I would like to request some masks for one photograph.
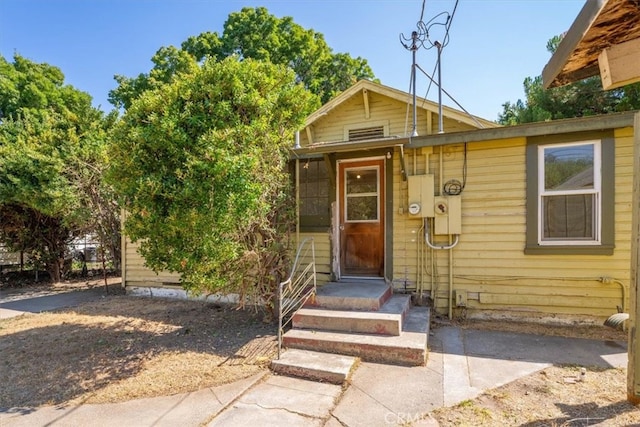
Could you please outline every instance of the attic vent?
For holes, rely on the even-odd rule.
[[[350,129],[348,132],[348,141],[355,141],[375,139],[384,138],[384,126],[377,126],[379,127],[374,127],[355,129]]]

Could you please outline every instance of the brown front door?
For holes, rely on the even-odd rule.
[[[338,179],[340,211],[340,250],[341,272],[342,276],[384,276],[384,271],[384,159],[377,159],[352,162],[339,162]]]

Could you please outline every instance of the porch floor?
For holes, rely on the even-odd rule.
[[[334,309],[358,310],[375,311],[379,310],[391,295],[392,289],[385,283],[384,279],[345,279],[339,282],[331,282],[319,287],[314,301],[309,305]]]

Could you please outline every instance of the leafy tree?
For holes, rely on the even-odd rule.
[[[524,81],[525,101],[519,100],[514,103],[508,102],[503,104],[503,111],[498,118],[498,123],[505,125],[511,125],[534,122],[604,114],[615,112],[634,110],[640,108],[640,83],[625,86],[621,88],[603,91],[599,76],[592,77],[564,86],[544,90],[541,75],[534,78],[528,76]],[[562,37],[556,36],[549,40],[547,44],[547,50],[551,53],[555,52]]]
[[[113,187],[105,183],[105,174],[110,161],[109,142],[114,127],[118,117],[117,112],[113,111],[106,116],[93,122],[92,127],[86,131],[82,144],[78,145],[72,155],[67,159],[65,173],[69,180],[74,192],[79,199],[82,207],[84,229],[97,237],[102,249],[102,255],[111,260],[115,269],[120,271],[121,251],[121,236],[120,209]]]
[[[109,176],[126,205],[125,231],[132,240],[140,243],[140,251],[149,267],[156,271],[167,270],[180,273],[182,282],[187,289],[206,292],[231,291],[250,296],[260,296],[270,301],[287,265],[287,237],[292,218],[287,175],[285,167],[294,131],[317,105],[317,99],[296,82],[294,73],[274,64],[231,56],[221,61],[206,60],[195,71],[174,77],[172,82],[145,92],[130,105],[117,129],[112,148],[113,162]]]
[[[106,196],[100,177],[91,182],[84,181],[86,174],[100,168],[99,148],[105,146],[107,124],[101,111],[91,107],[91,96],[64,83],[64,76],[58,67],[35,63],[16,54],[12,64],[0,56],[0,177],[0,240],[13,250],[23,251],[47,269],[53,280],[60,280],[65,273],[64,258],[69,242],[74,238],[94,231],[95,209],[102,209],[117,222],[117,213],[104,198],[94,204],[88,195],[92,190]]]
[[[338,93],[346,89],[358,80],[365,79],[374,79],[374,75],[366,60],[359,57],[354,58],[344,53],[334,53],[324,39],[323,35],[312,30],[306,30],[293,22],[291,17],[278,18],[269,14],[265,7],[251,8],[246,7],[239,12],[231,13],[224,25],[223,35],[219,35],[215,32],[206,32],[190,37],[182,43],[180,50],[172,46],[160,48],[152,59],[154,66],[148,74],[141,74],[134,78],[115,76],[118,87],[110,93],[109,100],[118,108],[129,108],[134,99],[147,90],[157,88],[182,74],[194,72],[196,63],[202,63],[206,58],[219,61],[230,56],[236,56],[242,59],[250,58],[288,67],[295,71],[297,80],[313,93],[319,96],[322,102],[326,102]]]

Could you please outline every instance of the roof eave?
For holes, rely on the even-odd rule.
[[[481,129],[451,133],[437,134],[414,137],[394,137],[368,141],[327,143],[291,149],[292,158],[307,158],[320,157],[325,154],[352,152],[363,152],[386,148],[401,146],[406,149],[469,143],[487,142],[515,138],[524,138],[567,133],[584,132],[633,127],[635,115],[638,111],[625,112],[602,115],[523,124],[514,126]]]
[[[400,145],[405,145],[409,143],[410,138],[406,137],[390,137],[381,139],[365,141],[346,141],[331,143],[319,143],[308,146],[304,146],[299,148],[295,148],[291,149],[293,157],[308,157],[314,154],[323,154],[336,153],[351,152],[370,151],[385,148],[394,147]]]
[[[588,0],[585,4],[562,40],[557,49],[543,69],[542,74],[543,86],[546,90],[551,87],[559,86],[599,74],[599,68],[597,64],[593,65],[571,72],[563,72],[565,66],[575,50],[594,23],[609,0]]]
[[[630,127],[634,126],[634,118],[637,111],[617,113],[595,116],[531,123],[519,125],[488,129],[483,129],[453,133],[414,137],[405,148],[415,148],[477,142],[482,142],[516,138],[521,138],[587,131],[592,131]]]

